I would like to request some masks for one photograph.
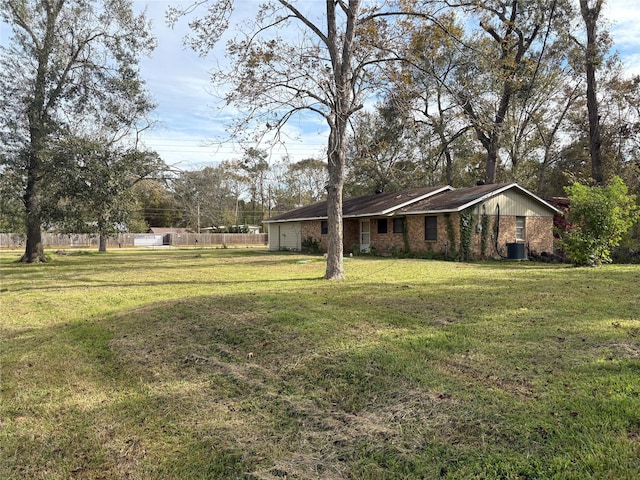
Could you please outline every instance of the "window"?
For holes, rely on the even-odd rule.
[[[437,241],[437,216],[425,216],[425,241]]]
[[[384,219],[378,219],[377,222],[377,233],[380,234],[386,234],[388,231],[388,222],[386,218]]]
[[[328,233],[328,222],[326,221],[321,221],[321,235],[327,235]]]
[[[516,222],[515,235],[516,241],[525,241],[526,237],[525,221],[526,217],[522,216],[517,216],[516,218]]]
[[[393,221],[393,233],[403,233],[404,231],[404,218],[394,218]]]

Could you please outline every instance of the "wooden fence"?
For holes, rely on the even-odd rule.
[[[259,234],[238,234],[234,233],[222,234],[170,233],[163,235],[163,246],[187,246],[210,247],[243,246],[260,246],[268,244],[268,237],[267,233]],[[99,248],[99,236],[90,234],[63,234],[43,233],[42,238],[45,248],[80,248],[92,247]],[[0,233],[0,248],[24,248],[26,240],[25,234]],[[136,234],[127,233],[108,238],[107,248],[130,247],[135,247]]]

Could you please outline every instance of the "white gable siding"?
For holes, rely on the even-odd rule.
[[[498,204],[500,208],[500,215],[513,216],[526,216],[549,217],[553,217],[554,213],[548,208],[531,198],[515,190],[507,190],[487,200],[483,203],[486,209],[486,213],[490,215],[495,215]]]
[[[301,251],[301,236],[302,226],[301,222],[285,222],[281,223],[268,223],[269,235],[269,250],[290,250]]]

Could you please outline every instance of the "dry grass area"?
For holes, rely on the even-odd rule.
[[[161,251],[114,252],[103,255],[67,255],[40,266],[17,265],[8,254],[1,255],[2,373],[0,447],[0,478],[65,479],[420,479],[636,478],[640,476],[640,270],[639,266],[609,266],[593,269],[519,263],[468,264],[371,258],[346,259],[347,281],[325,282],[323,258],[250,250]]]

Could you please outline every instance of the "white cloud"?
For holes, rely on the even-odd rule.
[[[636,0],[610,0],[604,4],[602,15],[611,22],[610,30],[614,43],[613,49],[618,52],[625,66],[625,72],[629,75],[636,75],[640,74],[640,35],[637,28],[640,24],[640,3]]]

